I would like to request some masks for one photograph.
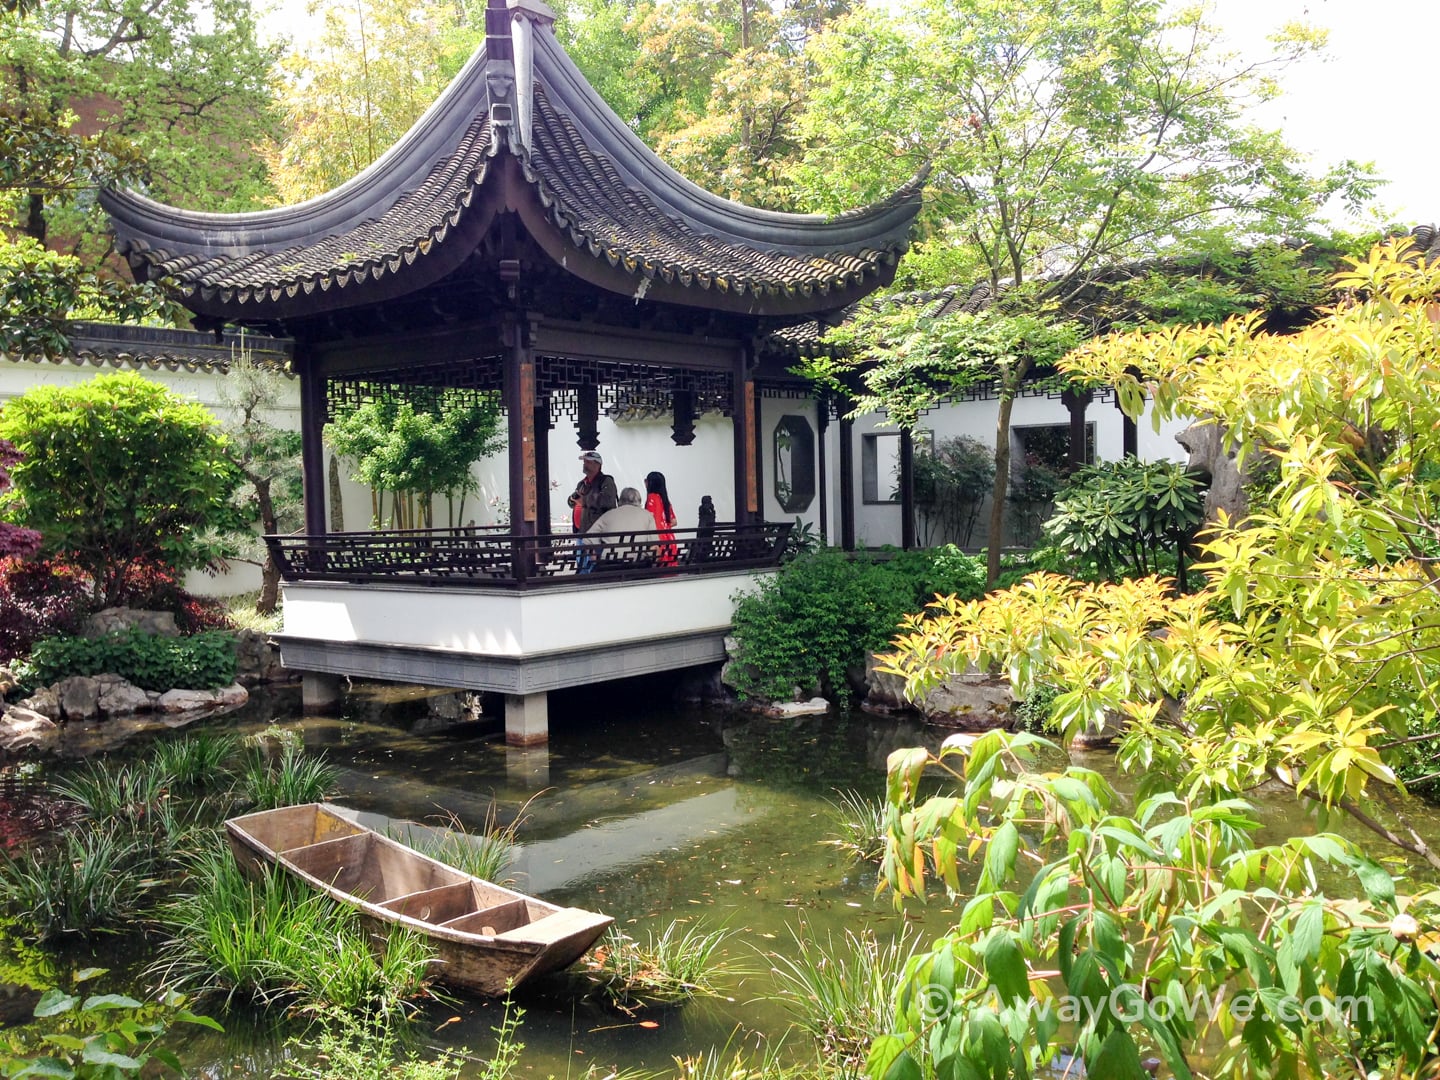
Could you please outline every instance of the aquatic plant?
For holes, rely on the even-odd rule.
[[[889,1030],[894,1018],[893,996],[919,941],[905,932],[886,942],[869,930],[858,933],[847,930],[839,941],[828,935],[823,942],[809,937],[803,930],[791,928],[797,948],[794,956],[772,954],[769,958],[778,989],[773,999],[790,1010],[798,1026],[816,1039],[827,1065],[857,1076],[864,1065],[875,1032]]]
[[[228,781],[230,777],[229,764],[239,750],[239,738],[234,732],[214,730],[201,730],[177,739],[159,739],[150,746],[148,760],[154,767],[170,774],[176,784],[191,788],[216,785],[217,781]]]
[[[43,942],[68,934],[86,935],[125,926],[145,904],[155,883],[152,860],[134,838],[107,826],[90,830],[68,830],[58,842],[12,854],[0,854],[0,900],[8,911],[26,916],[18,927]]]
[[[473,833],[467,830],[456,814],[450,812],[443,827],[422,829],[393,825],[387,833],[394,839],[428,856],[473,876],[501,885],[512,885],[515,879],[506,872],[515,859],[518,829],[524,816],[518,816],[508,825],[500,826],[496,823],[495,808],[493,802],[480,832]]]
[[[336,1009],[325,1009],[320,1012],[314,1034],[293,1037],[286,1043],[293,1055],[286,1067],[287,1076],[294,1080],[457,1080],[466,1061],[467,1051],[443,1049],[435,1058],[424,1059],[412,1053],[395,1025]]]
[[[181,1068],[177,1055],[160,1044],[174,1024],[185,1023],[223,1030],[216,1020],[190,1012],[180,994],[165,994],[158,1003],[147,1004],[128,996],[112,994],[78,997],[53,988],[42,995],[34,1010],[35,1019],[64,1025],[67,1030],[43,1034],[38,1038],[43,1050],[36,1055],[13,1034],[0,1034],[0,1075],[63,1078],[67,1080],[118,1080],[122,1078],[157,1075],[154,1069],[146,1067],[152,1060],[180,1073]],[[105,974],[105,969],[89,968],[76,974],[77,983]]]
[[[96,819],[138,821],[154,811],[167,797],[175,782],[175,777],[155,759],[145,759],[132,763],[116,764],[112,759],[103,758],[89,761],[74,774],[51,781],[52,791],[83,806]]]
[[[248,880],[228,854],[215,847],[194,857],[189,890],[161,908],[158,917],[171,934],[151,970],[168,986],[224,995],[227,1003],[238,996],[265,1004],[284,1002],[313,1010],[328,1006],[385,1017],[405,1014],[411,1000],[426,993],[428,966],[433,957],[427,942],[416,933],[396,929],[385,939],[378,956],[356,913],[336,905],[321,894],[309,892],[277,870],[256,881]]]
[[[868,798],[855,791],[839,791],[831,804],[835,814],[835,826],[838,837],[827,842],[839,848],[854,860],[879,864],[884,856],[887,836],[885,823],[886,803],[883,798]]]
[[[701,922],[686,926],[686,920],[672,920],[658,933],[647,929],[643,943],[612,927],[586,961],[589,970],[599,978],[603,996],[623,1009],[645,1004],[676,1004],[697,996],[717,993],[717,977],[741,973],[735,961],[722,955],[722,947],[735,932],[727,928],[709,929]]]
[[[677,1080],[835,1080],[846,1075],[826,1069],[820,1061],[813,1065],[796,1063],[783,1053],[783,1040],[767,1044],[758,1056],[750,1055],[741,1050],[732,1048],[729,1042],[723,1048],[707,1050],[693,1056],[675,1059]]]
[[[321,801],[334,791],[340,773],[321,756],[310,755],[294,741],[284,741],[274,759],[261,749],[249,754],[240,780],[244,796],[260,810]]]

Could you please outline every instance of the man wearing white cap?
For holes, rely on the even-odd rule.
[[[614,479],[601,471],[603,460],[599,453],[593,450],[580,454],[584,475],[568,499],[568,504],[572,509],[572,518],[575,532],[585,533],[602,514],[618,505],[617,489]]]

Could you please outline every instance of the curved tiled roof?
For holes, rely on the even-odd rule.
[[[249,214],[205,214],[164,206],[132,192],[102,192],[121,250],[139,277],[168,279],[192,309],[212,317],[264,319],[279,311],[336,309],[361,304],[377,293],[365,287],[392,275],[389,296],[417,290],[444,275],[470,254],[497,208],[528,198],[540,211],[526,227],[553,230],[540,244],[567,269],[585,276],[584,266],[563,256],[570,249],[610,274],[603,279],[616,291],[626,287],[612,272],[619,270],[643,296],[649,283],[666,286],[666,300],[704,307],[751,297],[750,309],[763,314],[766,298],[784,298],[790,311],[834,308],[833,293],[847,293],[841,304],[881,284],[907,245],[909,228],[919,208],[923,176],[876,205],[830,217],[769,212],[730,202],[699,188],[662,163],[601,101],[546,28],[536,32],[529,92],[511,96],[496,81],[511,69],[508,40],[491,35],[437,102],[393,148],[357,177],[333,191],[296,206]],[[519,132],[507,110],[516,96],[526,99],[528,129]],[[507,182],[498,157],[513,154],[520,180]],[[463,221],[465,241],[454,238]]]
[[[282,247],[257,246],[239,250],[194,251],[163,244],[165,240],[123,230],[119,224],[125,200],[140,203],[134,194],[108,194],[122,252],[135,268],[143,265],[145,278],[169,277],[182,295],[227,304],[259,303],[343,288],[394,273],[443,244],[471,204],[485,176],[492,148],[488,118],[475,118],[452,154],[437,162],[419,186],[403,193],[387,210],[348,229]]]
[[[0,352],[0,361],[38,364],[46,362],[59,366],[131,368],[137,370],[225,374],[238,354],[245,352],[261,366],[289,375],[290,342],[261,335],[224,334],[220,339],[211,333],[168,328],[84,322],[70,325],[67,330],[70,347],[64,355]]]

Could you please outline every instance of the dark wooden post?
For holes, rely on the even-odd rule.
[[[754,434],[756,426],[755,386],[749,374],[747,349],[742,348],[737,351],[732,377],[732,403],[735,509],[735,521],[741,524],[751,523],[758,515],[758,486],[756,476],[756,447]]]
[[[551,532],[549,438],[551,427],[549,396],[540,396],[535,401],[533,428],[535,444],[535,471],[536,527],[538,532],[547,534]]]
[[[844,415],[851,408],[847,401],[841,403],[842,415],[839,425],[840,520],[841,545],[844,550],[854,550],[856,545],[853,436],[853,422]]]
[[[536,416],[535,370],[525,321],[516,315],[506,315],[502,332],[506,350],[503,395],[507,417],[509,482],[510,531],[516,538],[513,555],[513,573],[520,579],[528,578],[532,553],[521,538],[534,535],[537,511],[535,422]]]
[[[1086,409],[1093,399],[1093,394],[1089,391],[1076,391],[1067,389],[1061,393],[1061,400],[1069,412],[1069,440],[1068,463],[1072,470],[1080,468],[1087,463],[1086,445]]]
[[[817,469],[819,504],[818,512],[820,537],[824,543],[828,543],[828,522],[827,515],[829,482],[826,446],[829,421],[829,397],[823,394],[818,400],[817,411]]]
[[[1123,457],[1134,458],[1138,457],[1138,430],[1136,420],[1124,414],[1122,409],[1122,447]],[[1128,368],[1129,373],[1137,379],[1141,378],[1139,370],[1134,368]],[[1119,396],[1117,392],[1115,405],[1117,409],[1121,408]]]
[[[295,360],[301,383],[301,425],[302,483],[306,534],[323,537],[327,531],[326,504],[326,479],[323,440],[323,429],[328,419],[327,380],[298,345]]]
[[[914,483],[913,461],[914,449],[912,432],[907,428],[902,428],[900,432],[899,457],[899,473],[902,521],[901,550],[910,550],[916,546]]]

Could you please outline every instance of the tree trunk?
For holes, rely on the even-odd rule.
[[[35,192],[28,193],[26,220],[23,232],[44,246],[47,238],[47,225],[44,211],[45,207],[44,198],[42,194]]]
[[[272,614],[278,606],[280,573],[268,545],[262,567],[262,585],[256,608],[260,614]],[[278,528],[270,487],[270,478],[252,478],[263,535],[274,535]]]
[[[1002,388],[998,410],[995,458],[995,474],[992,491],[992,501],[987,542],[987,589],[994,588],[1000,574],[1000,564],[1011,457],[1010,446],[1010,420],[1014,394],[1007,388]]]

